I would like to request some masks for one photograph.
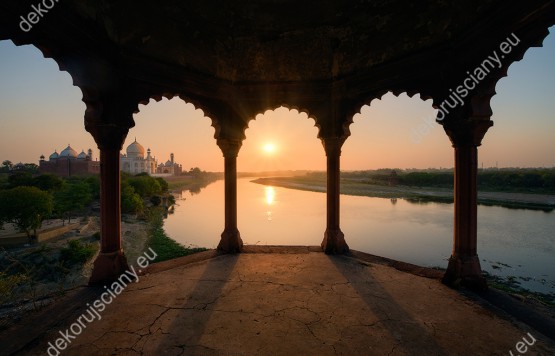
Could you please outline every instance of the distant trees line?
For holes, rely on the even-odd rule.
[[[544,169],[502,169],[480,170],[477,177],[478,189],[501,191],[525,191],[551,193],[555,193],[555,169],[551,168]],[[453,171],[441,171],[437,170],[423,171],[404,171],[399,169],[393,170],[382,169],[373,171],[342,172],[342,178],[349,180],[355,180],[369,184],[388,185],[393,181],[399,185],[425,187],[430,187],[453,188]],[[391,173],[395,170],[395,174]]]
[[[6,223],[13,223],[30,238],[41,225],[43,220],[49,218],[60,218],[65,221],[71,222],[71,218],[83,213],[92,203],[100,198],[100,180],[98,176],[61,178],[51,174],[46,174],[35,176],[28,172],[16,172],[6,176],[0,177],[0,228]],[[164,179],[151,177],[145,173],[134,176],[122,172],[121,189],[122,212],[126,213],[141,214],[145,208],[145,201],[154,206],[160,205],[162,201],[162,196],[168,196],[169,204],[173,203],[173,196],[168,195],[168,184]]]

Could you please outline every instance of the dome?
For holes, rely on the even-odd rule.
[[[77,158],[77,152],[68,144],[67,148],[66,148],[60,153],[59,157]]]
[[[82,151],[77,157],[77,159],[81,160],[85,160],[87,157],[86,153],[82,150]]]
[[[59,155],[56,151],[49,156],[49,160],[54,160],[59,158]]]
[[[172,165],[171,161],[168,160],[165,164],[166,167],[171,167]]]
[[[144,147],[140,144],[135,140],[135,141],[127,147],[126,152],[127,152],[127,156],[131,158],[144,158],[144,154],[145,152]]]

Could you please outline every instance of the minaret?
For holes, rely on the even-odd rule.
[[[151,162],[152,158],[151,157],[151,151],[149,147],[147,150],[146,164],[147,166],[147,172],[149,175],[153,173],[152,171]]]
[[[172,164],[173,167],[174,163],[174,153],[171,153],[170,156],[170,160]]]
[[[88,154],[89,160],[91,160],[92,162],[93,158],[93,152],[91,148],[88,149]]]

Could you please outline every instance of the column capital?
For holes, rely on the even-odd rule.
[[[493,126],[493,121],[480,119],[471,119],[467,120],[455,120],[442,122],[442,125],[454,148],[461,147],[469,147],[467,146],[477,147],[481,145],[481,142],[489,128]]]
[[[242,145],[242,140],[236,139],[217,139],[217,144],[220,148],[222,151],[224,157],[229,158],[237,157],[240,149]]]
[[[321,137],[320,139],[322,143],[325,150],[326,156],[340,156],[341,154],[341,149],[346,139],[346,137]]]
[[[129,131],[129,127],[123,127],[115,124],[93,123],[86,126],[87,131],[92,135],[97,145],[100,150],[121,150],[126,138]]]
[[[92,89],[87,90],[83,90],[83,101],[86,105],[85,118],[85,128],[93,137],[99,149],[121,150],[126,137],[130,128],[134,127],[133,113],[137,110],[136,102],[120,94],[108,93],[101,93]]]

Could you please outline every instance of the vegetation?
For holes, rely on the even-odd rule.
[[[5,222],[10,222],[15,224],[21,231],[26,233],[29,238],[31,238],[31,230],[34,230],[34,235],[36,235],[36,229],[41,227],[43,220],[51,215],[53,208],[53,201],[51,195],[35,187],[30,187],[22,186],[6,190],[0,192],[0,226]]]
[[[74,182],[64,182],[62,186],[54,195],[54,199],[57,215],[63,219],[67,218],[69,224],[71,221],[71,216],[76,215],[81,212],[92,202],[93,198],[90,186],[84,181],[76,181]]]
[[[132,214],[145,214],[145,202],[150,202],[152,205],[157,206],[161,204],[163,196],[167,197],[171,197],[168,192],[168,183],[162,178],[158,177],[154,178],[145,173],[143,173],[132,176],[126,173],[121,173],[121,196],[122,212]]]
[[[341,172],[341,194],[387,198],[402,198],[415,203],[423,203],[432,201],[449,203],[453,201],[453,171],[449,169],[430,169],[425,171],[393,169],[379,169],[381,170]],[[478,198],[479,204],[496,205],[512,208],[538,209],[546,211],[550,211],[555,208],[546,194],[555,194],[555,168],[521,169],[517,168],[480,170],[478,174],[478,192],[497,192],[538,194],[536,198],[515,198],[510,195],[491,194]],[[304,175],[291,177],[260,178],[253,181],[256,183],[279,186],[296,189],[320,192],[326,192],[326,172],[310,172]]]
[[[168,185],[168,190],[178,191],[179,190],[189,190],[192,194],[196,194],[200,193],[201,189],[213,182],[223,178],[223,173],[209,172],[203,171],[196,167],[190,169],[189,172],[186,172],[179,176],[165,177]]]
[[[60,249],[60,261],[66,266],[82,265],[90,259],[95,254],[95,249],[92,244],[88,243],[83,243],[78,240],[70,240],[67,247]]]
[[[10,305],[14,314],[11,318],[20,316],[22,311],[30,309],[37,310],[42,306],[42,301],[56,294],[63,294],[67,288],[84,282],[72,279],[71,272],[80,270],[86,262],[92,258],[98,249],[98,244],[83,243],[77,240],[70,240],[65,248],[59,249],[48,248],[46,244],[25,249],[9,251],[0,250],[0,305]],[[0,330],[4,328],[10,324],[10,313],[0,318]]]
[[[158,209],[152,209],[149,219],[151,227],[150,237],[145,249],[152,248],[158,255],[154,261],[155,262],[159,262],[185,256],[207,250],[204,248],[188,248],[178,243],[166,235],[163,226],[163,217],[161,211]]]
[[[477,178],[479,190],[490,191],[515,192],[526,192],[544,194],[555,194],[555,168],[505,168],[503,169],[493,169],[479,170]],[[423,171],[392,169],[379,169],[381,170],[367,171],[342,172],[342,179],[345,181],[357,181],[361,183],[380,185],[390,185],[393,170],[396,174],[395,179],[397,185],[405,186],[428,187],[453,188],[453,172],[451,169],[439,170],[432,169]],[[312,176],[318,176],[320,173],[317,173]]]

